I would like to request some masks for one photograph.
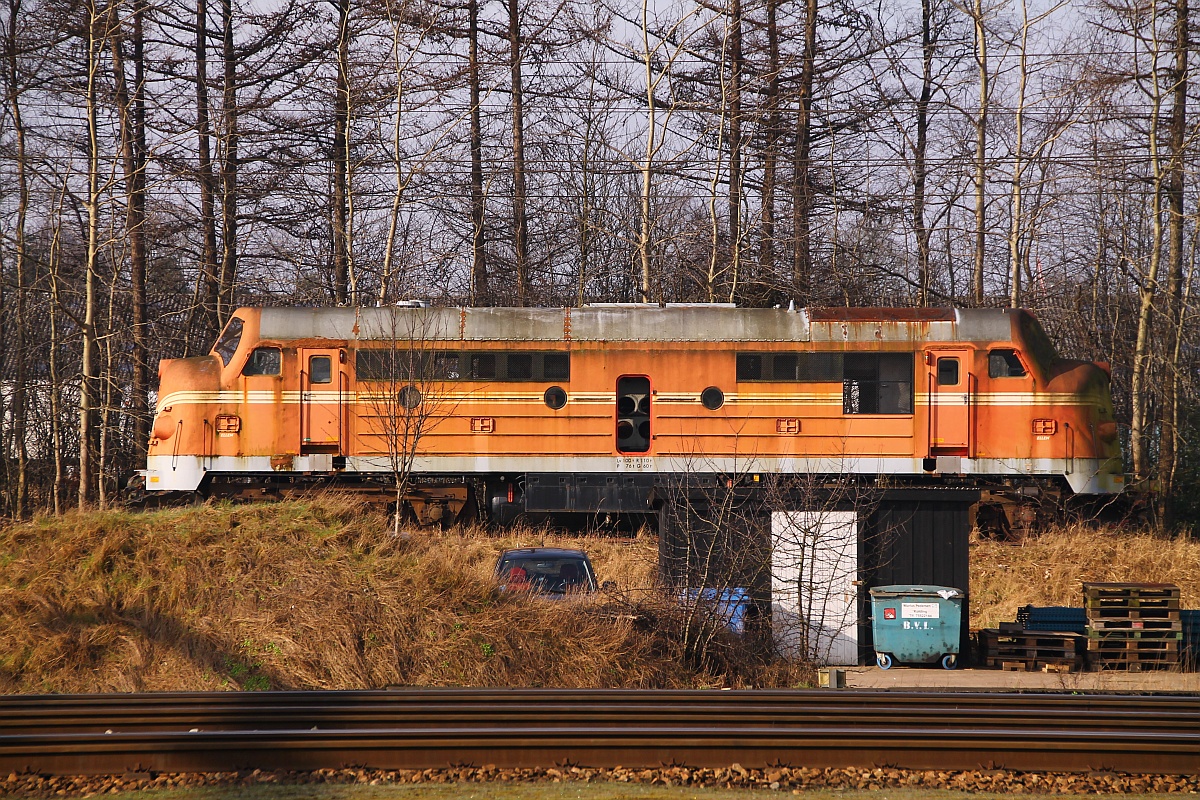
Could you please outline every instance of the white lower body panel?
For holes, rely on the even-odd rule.
[[[709,458],[662,456],[592,456],[483,455],[416,457],[413,472],[450,474],[599,473],[686,474],[850,474],[904,476],[952,475],[985,476],[1064,477],[1076,494],[1113,494],[1121,492],[1123,476],[1105,470],[1109,463],[1096,459],[974,459],[966,458],[938,459],[939,472],[925,472],[922,458],[889,457],[739,458]],[[148,491],[195,491],[207,474],[239,475],[276,473],[283,475],[333,472],[333,455],[315,454],[283,457],[259,456],[149,456],[144,474]],[[346,457],[345,473],[392,473],[392,461],[386,456]]]

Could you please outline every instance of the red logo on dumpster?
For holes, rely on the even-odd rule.
[[[884,620],[892,620],[896,619],[896,608],[884,608]]]

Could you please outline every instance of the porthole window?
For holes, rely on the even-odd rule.
[[[716,410],[722,407],[724,403],[724,395],[721,389],[714,386],[710,386],[703,391],[701,395],[701,401],[704,407],[710,410]]]
[[[397,397],[402,408],[409,410],[415,409],[422,401],[422,395],[419,389],[413,385],[408,385],[401,389]]]
[[[563,408],[567,402],[567,394],[560,386],[552,386],[545,391],[544,396],[544,402],[550,409],[557,410]]]

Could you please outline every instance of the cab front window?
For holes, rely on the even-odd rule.
[[[281,374],[282,357],[280,348],[272,347],[260,347],[252,351],[242,371],[243,376],[264,375],[262,376],[277,376]]]
[[[1014,350],[1008,349],[998,349],[989,351],[988,361],[989,377],[994,378],[1025,377],[1027,371]]]
[[[1053,344],[1036,318],[1028,312],[1021,312],[1019,331],[1023,343],[1022,354],[1032,359],[1032,366],[1044,370],[1051,370],[1059,360],[1059,356]]]
[[[222,360],[223,364],[227,366],[238,347],[242,337],[244,324],[241,318],[233,317],[228,323],[215,344],[213,350]]]

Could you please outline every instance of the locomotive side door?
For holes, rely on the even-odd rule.
[[[972,398],[972,377],[970,369],[972,350],[932,350],[926,352],[926,364],[930,366],[929,381],[929,441],[931,454],[969,456]]]
[[[339,453],[341,449],[343,414],[342,391],[344,380],[342,373],[342,352],[338,349],[304,349],[300,350],[301,362],[301,408],[301,453]]]

